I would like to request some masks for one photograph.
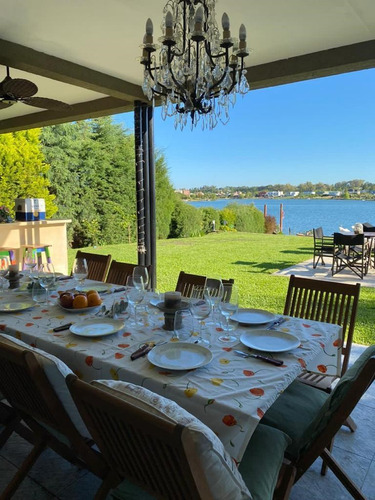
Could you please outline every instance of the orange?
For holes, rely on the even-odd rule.
[[[99,293],[95,290],[90,290],[86,292],[87,297],[92,294],[97,294]]]
[[[86,308],[88,305],[88,300],[86,296],[87,295],[79,294],[81,295],[76,295],[73,300],[73,308],[75,309]]]
[[[93,293],[87,294],[88,307],[96,306],[101,305],[102,301],[98,293],[99,292],[93,291],[91,292]]]

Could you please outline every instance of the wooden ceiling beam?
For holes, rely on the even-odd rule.
[[[375,67],[375,40],[368,41],[335,48],[276,61],[251,67],[247,67],[247,77],[251,89],[253,90],[311,79],[330,76]]]
[[[72,106],[72,109],[65,111],[43,111],[20,116],[4,120],[0,120],[0,134],[41,127],[75,121],[92,118],[95,118],[119,113],[133,111],[134,107],[134,103],[124,101],[111,97],[107,97],[92,101],[84,102]]]
[[[101,93],[109,96],[128,101],[139,100],[145,100],[145,97],[140,86],[100,72],[91,69],[75,63],[53,56],[47,54],[16,43],[0,39],[0,64],[65,83]]]

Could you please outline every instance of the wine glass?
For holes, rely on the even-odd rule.
[[[175,311],[174,322],[174,328],[173,339],[181,341],[186,342],[190,339],[194,332],[194,328],[193,317],[189,309],[183,309]]]
[[[46,291],[46,300],[48,306],[50,304],[49,299],[49,290],[52,288],[56,281],[56,277],[53,265],[52,263],[47,263],[45,264],[41,264],[38,269],[38,280],[40,284]]]
[[[37,261],[36,254],[35,250],[31,249],[26,249],[26,251],[24,257],[24,266],[28,272],[30,280],[33,281],[34,276],[35,278],[34,272],[33,272],[37,265]]]
[[[229,323],[229,318],[238,311],[239,300],[238,289],[233,283],[231,286],[231,290],[226,294],[225,301],[220,302],[219,309],[221,316],[226,320],[221,322],[221,325],[225,333],[218,338],[219,341],[227,343],[237,341],[237,337],[230,333],[235,327]]]
[[[143,288],[136,288],[134,285],[133,279],[130,275],[127,280],[126,291],[128,302],[131,305],[134,312],[134,324],[136,325],[138,324],[137,311],[137,307],[142,301],[144,299],[145,291]]]
[[[79,287],[82,289],[84,282],[88,275],[88,269],[87,260],[84,258],[79,257],[74,260],[73,269],[72,271],[74,279],[79,283]]]
[[[202,329],[205,319],[210,315],[211,309],[211,304],[204,298],[202,298],[202,287],[194,286],[192,292],[189,304],[189,308],[193,318],[198,320],[199,325],[198,336],[196,342],[208,345],[210,344],[209,340],[204,339],[202,336]]]
[[[148,286],[149,280],[149,276],[148,272],[147,267],[143,266],[136,266],[133,270],[133,275],[132,273],[133,281],[134,288],[146,290]]]
[[[5,292],[4,291],[6,281],[5,276],[6,276],[8,272],[9,264],[8,258],[5,257],[0,259],[0,277],[1,293]]]
[[[222,299],[224,295],[224,287],[221,279],[217,278],[208,278],[205,285],[203,294],[205,299],[207,300],[211,307],[211,314],[212,318],[211,323],[215,323],[215,319],[214,317],[216,308]]]

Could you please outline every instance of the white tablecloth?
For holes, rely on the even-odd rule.
[[[149,341],[171,340],[171,334],[162,329],[163,315],[159,310],[151,306],[149,316],[143,316],[144,325],[141,329],[131,328],[125,313],[125,327],[116,334],[97,338],[85,338],[73,335],[69,330],[53,332],[54,327],[70,322],[76,322],[93,317],[93,313],[70,313],[61,309],[57,303],[48,307],[38,305],[26,311],[0,314],[0,330],[59,357],[81,378],[87,381],[103,378],[128,381],[145,387],[176,402],[201,420],[217,434],[233,458],[240,461],[252,434],[263,415],[276,399],[307,365],[328,346],[337,346],[341,328],[335,325],[290,318],[280,326],[281,331],[289,332],[304,340],[299,347],[289,352],[275,353],[274,357],[283,359],[284,363],[281,368],[252,358],[244,359],[234,354],[233,349],[247,349],[241,344],[229,347],[217,341],[218,331],[212,326],[210,347],[214,359],[206,366],[190,371],[170,371],[151,365],[146,356],[131,362],[130,356],[142,343]],[[108,306],[126,296],[120,293],[103,295],[104,302]],[[72,281],[59,282],[59,289],[72,287]],[[247,329],[238,329],[238,335]],[[52,294],[52,299],[56,299],[57,293]],[[18,300],[26,296],[18,295]],[[13,292],[12,297],[16,298],[17,294]]]

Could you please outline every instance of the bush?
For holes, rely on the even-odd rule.
[[[277,224],[276,219],[274,216],[266,215],[264,223],[265,233],[270,234],[274,234],[278,232],[278,226]]]
[[[237,231],[242,232],[260,233],[264,233],[264,218],[263,213],[254,206],[254,204],[246,205],[241,205],[236,203],[232,203],[227,206],[227,209],[233,212],[235,216],[235,222],[234,226]]]
[[[232,209],[228,207],[230,207],[230,205],[228,205],[228,206],[221,210],[219,214],[220,214],[220,219],[221,229],[228,230],[235,230],[236,215]]]
[[[202,219],[200,210],[181,201],[177,201],[175,208],[172,214],[170,229],[169,238],[176,238],[198,236],[201,234]]]
[[[215,229],[218,229],[220,224],[220,216],[218,210],[215,209],[211,207],[205,207],[207,208],[202,208],[200,209],[201,213],[202,223],[202,231],[205,235],[213,231],[213,221],[215,221]]]

